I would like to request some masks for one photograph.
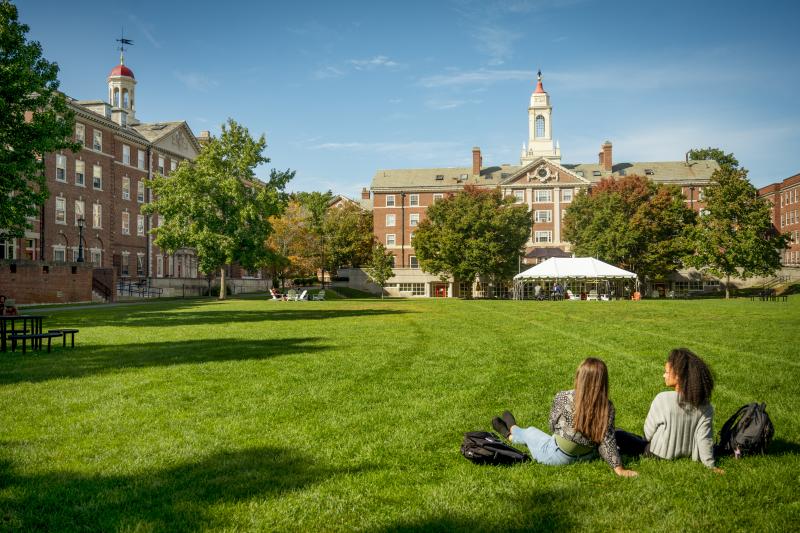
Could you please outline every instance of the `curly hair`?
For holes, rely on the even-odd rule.
[[[577,370],[575,380],[575,411],[574,425],[575,429],[595,443],[601,442],[608,428],[610,406],[608,396],[609,383],[607,367],[602,360],[590,357],[584,360]]]
[[[687,348],[676,348],[671,351],[667,361],[677,379],[679,386],[679,401],[683,404],[688,404],[696,408],[707,405],[710,401],[714,385],[714,380],[710,369],[703,360]]]

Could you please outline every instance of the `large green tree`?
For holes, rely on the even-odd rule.
[[[393,254],[387,251],[382,243],[374,243],[370,259],[366,265],[365,271],[371,280],[381,287],[381,297],[383,300],[384,294],[383,288],[385,285],[386,281],[394,275],[392,267],[393,261]]]
[[[360,267],[371,258],[374,237],[373,232],[373,215],[354,204],[347,204],[341,207],[329,209],[323,225],[327,251],[326,258],[326,266],[332,273],[344,266]]]
[[[271,170],[269,181],[263,182],[254,177],[256,166],[270,162],[263,154],[267,144],[263,134],[256,141],[245,128],[230,118],[218,138],[213,138],[205,144],[195,161],[182,163],[167,177],[158,175],[148,183],[153,189],[155,200],[143,208],[144,213],[159,213],[165,222],[153,230],[156,245],[170,253],[182,247],[193,247],[197,252],[200,269],[207,274],[220,270],[220,300],[225,298],[225,266],[235,262],[248,269],[266,266],[271,253],[265,244],[272,230],[270,217],[280,212],[284,204],[283,190],[295,172]]]
[[[286,279],[292,277],[304,277],[316,274],[319,258],[319,241],[311,226],[311,217],[309,211],[297,201],[292,199],[281,214],[272,217],[271,222],[274,231],[266,242],[272,253],[268,260],[267,266],[271,271],[273,278],[281,281],[281,287]]]
[[[689,151],[689,159],[694,160],[714,160],[723,168],[739,168],[739,163],[733,153],[725,153],[722,149],[716,148],[708,147],[706,148],[697,148]]]
[[[326,260],[326,248],[324,228],[330,203],[333,198],[333,194],[330,190],[325,192],[314,191],[312,192],[299,192],[293,193],[292,197],[305,208],[309,214],[310,228],[313,233],[317,238],[319,245],[318,253],[316,257],[321,274],[322,286],[324,287]]]
[[[495,280],[510,278],[517,269],[519,255],[531,229],[531,216],[525,205],[514,205],[514,198],[503,198],[499,189],[488,190],[468,185],[464,190],[446,199],[437,202],[428,208],[425,220],[420,223],[415,233],[413,244],[421,269],[444,278],[452,276],[455,282],[471,282],[481,275]]]
[[[0,238],[21,237],[30,224],[26,218],[35,216],[49,195],[46,183],[44,155],[63,149],[80,150],[80,145],[74,143],[74,115],[68,107],[65,96],[58,92],[58,65],[43,58],[41,44],[25,39],[30,27],[19,22],[17,8],[7,0],[1,0],[0,5],[0,199]]]
[[[691,229],[696,215],[686,207],[680,190],[674,186],[657,185],[645,177],[637,176],[627,176],[619,179],[609,178],[602,180],[588,192],[584,191],[578,194],[567,209],[563,224],[563,237],[573,245],[576,255],[591,256],[634,272],[642,279],[662,277],[682,266],[682,260],[691,249]]]
[[[746,170],[730,165],[724,165],[712,175],[710,185],[705,188],[705,205],[695,230],[695,252],[687,258],[687,263],[717,276],[726,278],[726,298],[730,297],[729,288],[732,275],[743,279],[759,275],[766,276],[771,275],[780,268],[781,251],[787,247],[788,237],[777,232],[772,223],[769,202],[758,196],[758,192],[748,179]]]

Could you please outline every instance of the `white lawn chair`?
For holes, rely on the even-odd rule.
[[[598,299],[598,294],[596,290],[590,290],[587,296],[587,301],[597,301]]]
[[[312,296],[312,300],[317,301],[324,301],[325,299],[325,290],[323,289],[316,294]]]
[[[303,290],[301,294],[298,297],[297,295],[296,301],[298,301],[302,300],[307,301],[308,299],[308,292],[307,290]]]
[[[286,294],[286,299],[290,301],[298,299],[297,298],[297,291],[294,289],[290,289]]]

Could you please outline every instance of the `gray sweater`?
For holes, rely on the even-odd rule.
[[[714,467],[713,446],[713,407],[709,404],[700,408],[695,408],[689,405],[684,407],[679,404],[677,391],[667,391],[657,395],[652,403],[644,425],[644,435],[646,440],[650,441],[650,452],[664,459],[687,457],[700,461],[707,467]]]

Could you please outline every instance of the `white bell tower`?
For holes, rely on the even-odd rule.
[[[122,52],[120,55],[120,64],[114,67],[110,73],[107,80],[108,84],[108,100],[114,110],[122,110],[126,116],[126,120],[128,124],[134,124],[138,123],[135,117],[135,89],[136,81],[134,77],[133,71],[124,64],[124,56]]]
[[[531,96],[529,110],[529,139],[527,148],[523,145],[521,156],[521,164],[525,165],[541,157],[560,163],[561,158],[560,149],[557,142],[554,146],[552,135],[552,108],[548,94],[543,88],[541,70],[537,74],[537,86]]]

